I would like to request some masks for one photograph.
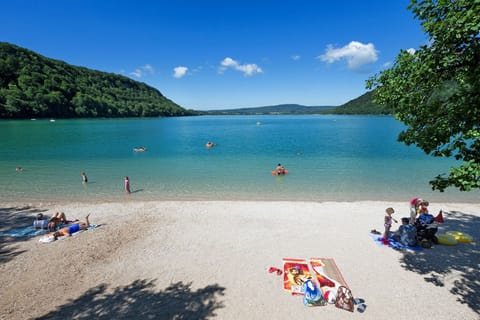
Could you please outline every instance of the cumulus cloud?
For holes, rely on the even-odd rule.
[[[177,78],[181,78],[183,77],[187,74],[188,68],[183,66],[179,66],[174,68],[174,72],[173,77]]]
[[[359,70],[363,65],[372,63],[378,60],[377,51],[372,43],[365,44],[356,41],[352,41],[347,45],[343,47],[339,48],[335,48],[331,45],[328,45],[325,54],[318,56],[319,59],[330,64],[343,59],[347,60],[348,68],[355,71]]]
[[[410,49],[405,50],[412,55],[415,54],[416,50],[413,48],[408,48]]]
[[[145,64],[145,65],[138,68],[131,72],[130,71],[130,75],[132,75],[138,78],[140,78],[146,75],[147,74],[154,74],[154,68],[149,64]]]
[[[243,72],[245,76],[251,76],[257,73],[263,73],[263,71],[258,65],[254,64],[243,64],[243,65],[229,57],[226,57],[221,63],[219,70],[220,73],[223,73],[226,69],[231,68],[238,71]]]
[[[301,59],[301,56],[299,55],[295,55],[291,56],[292,60],[296,60],[294,61],[299,60]]]

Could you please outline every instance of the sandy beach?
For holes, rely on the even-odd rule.
[[[96,228],[68,238],[50,243],[40,243],[37,238],[0,237],[0,319],[302,319],[480,319],[480,252],[478,244],[480,237],[480,204],[464,203],[430,203],[432,215],[443,209],[445,220],[438,233],[456,230],[471,234],[477,241],[450,246],[435,245],[432,249],[417,251],[399,251],[376,244],[368,234],[371,229],[383,230],[384,209],[391,206],[396,210],[394,216],[397,220],[409,214],[408,202],[362,201],[358,202],[165,201],[126,201],[122,202],[2,203],[0,210],[2,223],[0,231],[31,224],[36,214],[40,212],[50,216],[60,210],[70,218],[82,219],[88,213]],[[283,289],[283,277],[267,271],[271,266],[282,269],[282,258],[309,258],[314,257],[333,258],[355,297],[363,299],[366,305],[365,312],[348,312],[331,305],[320,307],[304,307],[301,296],[292,296]]]

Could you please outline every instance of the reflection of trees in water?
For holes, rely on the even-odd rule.
[[[413,253],[405,253],[401,260],[403,267],[407,270],[415,272],[425,276],[425,281],[441,287],[446,286],[452,286],[449,291],[456,296],[458,302],[466,304],[476,313],[480,313],[480,286],[478,281],[480,277],[479,263],[480,251],[478,244],[474,243],[460,243],[455,246],[447,246],[437,245],[432,248]],[[461,231],[469,234],[478,240],[480,237],[480,218],[466,213],[455,211],[450,212],[444,212],[445,222],[438,233],[442,233],[445,231]],[[452,284],[448,283],[448,278],[453,273],[457,279]]]
[[[224,307],[223,303],[218,301],[216,297],[224,295],[225,288],[215,284],[193,291],[190,283],[177,282],[160,291],[155,291],[155,280],[135,280],[129,285],[116,287],[111,294],[106,283],[90,289],[78,298],[36,319],[156,319],[208,319],[216,316],[215,310]]]

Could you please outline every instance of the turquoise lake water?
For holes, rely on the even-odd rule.
[[[293,116],[212,116],[146,119],[105,119],[13,121],[0,121],[0,199],[4,201],[29,200],[115,200],[123,199],[164,200],[308,200],[318,201],[393,200],[405,201],[414,196],[421,196],[434,201],[479,202],[480,192],[463,193],[453,190],[442,193],[431,191],[428,181],[440,173],[447,172],[454,160],[429,157],[416,147],[408,147],[396,140],[399,132],[404,128],[403,124],[390,117],[376,116],[343,116],[323,115]],[[277,163],[282,163],[289,171],[289,175],[278,177],[270,175]],[[132,195],[125,195],[123,189],[124,176],[130,176]],[[146,146],[147,152],[133,152],[133,147]],[[82,185],[81,174],[84,170],[90,181]],[[206,141],[213,141],[218,145],[210,149],[205,148]],[[15,170],[19,165],[24,169],[20,173]]]

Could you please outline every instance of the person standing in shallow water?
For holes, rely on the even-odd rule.
[[[84,184],[88,182],[88,179],[85,173],[86,172],[82,172],[81,174],[82,178],[82,183],[84,183]]]
[[[129,194],[131,193],[130,188],[130,181],[128,176],[126,176],[124,182],[125,191],[128,195]]]

